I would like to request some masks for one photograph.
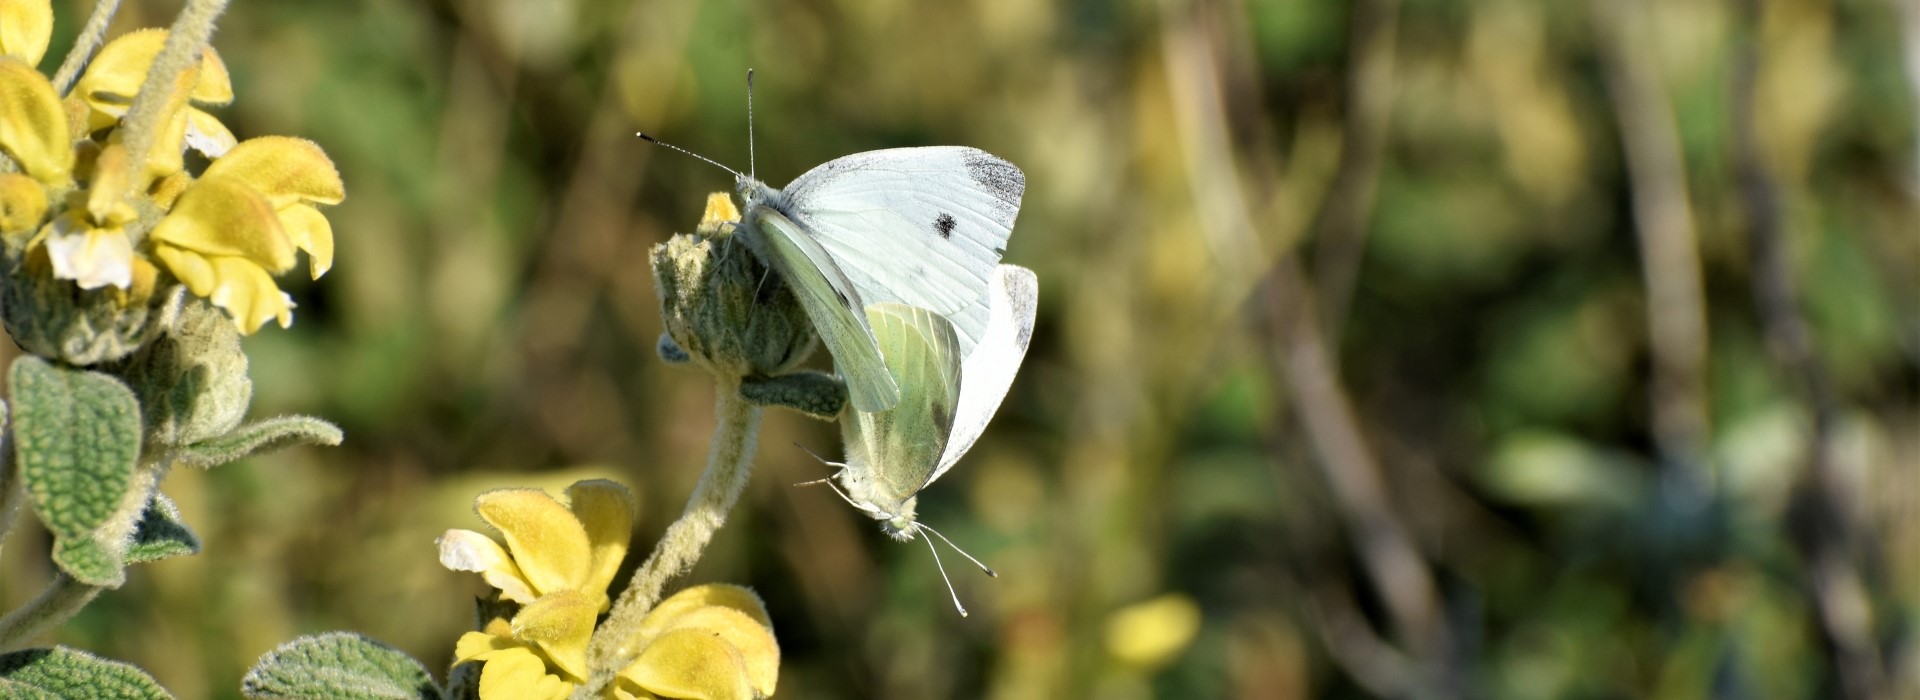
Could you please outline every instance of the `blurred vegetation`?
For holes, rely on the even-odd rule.
[[[834,426],[776,411],[763,430],[757,478],[689,582],[740,581],[766,597],[784,653],[783,697],[1624,697],[1689,698],[1910,697],[1920,692],[1920,188],[1913,84],[1920,18],[1908,0],[1351,0],[615,2],[611,0],[338,0],[318,3],[235,2],[215,39],[239,98],[219,115],[238,135],[301,134],[322,144],[346,177],[334,274],[296,289],[297,324],[249,338],[260,413],[318,413],[346,428],[344,448],[297,450],[211,472],[175,471],[166,484],[207,551],[144,568],[62,631],[61,641],[144,665],[181,698],[230,698],[257,655],[304,632],[357,628],[429,661],[448,659],[482,582],[438,566],[432,539],[447,527],[479,527],[470,499],[485,488],[616,477],[641,495],[640,551],[675,517],[702,465],[712,418],[710,384],[652,357],[660,326],[645,250],[697,221],[706,193],[732,188],[725,173],[632,138],[639,129],[738,167],[747,164],[744,70],[758,68],[756,144],[776,185],[831,157],[897,145],[971,144],[1024,167],[1029,188],[1007,259],[1039,272],[1042,308],[1032,354],[994,426],[962,467],[922,497],[922,516],[1003,573],[997,581],[955,570],[972,617],[958,618],[925,551],[892,543],[829,491],[790,487],[827,471],[793,443],[836,455]],[[14,536],[0,590],[9,608],[41,587],[44,537]],[[114,30],[163,24],[174,4],[133,0]],[[54,61],[92,3],[61,0]]]

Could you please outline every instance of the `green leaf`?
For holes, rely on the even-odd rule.
[[[186,466],[211,467],[239,460],[255,454],[301,444],[332,446],[340,444],[344,436],[341,430],[329,422],[316,417],[293,415],[266,419],[242,425],[223,436],[196,443],[181,449],[176,453],[176,464]]]
[[[116,586],[123,581],[119,534],[100,532],[128,498],[138,460],[141,435],[138,405],[131,391],[117,380],[100,373],[54,365],[36,356],[21,356],[11,367],[15,449],[21,475],[38,515],[58,540],[54,561],[77,579],[93,585]]]
[[[101,658],[88,653],[64,647],[26,649],[0,656],[0,691],[7,697],[113,700],[171,699],[171,695],[141,669],[130,664]],[[16,696],[12,691],[18,686],[34,690]]]
[[[182,522],[178,510],[170,499],[156,491],[143,514],[126,557],[129,564],[150,562],[172,557],[196,554],[201,550],[201,543],[197,536]]]
[[[834,376],[814,371],[800,371],[772,377],[750,377],[743,379],[740,389],[740,396],[751,403],[762,406],[787,408],[821,420],[834,420],[846,404],[847,392],[845,384]]]
[[[296,639],[263,656],[243,680],[242,691],[248,698],[278,700],[440,700],[442,693],[421,664],[403,652],[360,634],[347,632],[333,632]]]

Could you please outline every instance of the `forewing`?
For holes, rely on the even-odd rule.
[[[857,411],[882,411],[894,405],[900,392],[888,373],[866,315],[855,310],[866,307],[855,286],[848,282],[831,257],[796,225],[773,208],[758,206],[750,208],[748,220],[762,245],[763,257],[786,282],[834,359],[848,389],[850,402]]]
[[[952,468],[970,449],[982,434],[1007,394],[1029,346],[1037,308],[1037,280],[1032,270],[1012,265],[998,265],[991,291],[990,319],[980,343],[964,360],[960,390],[952,431],[936,470],[926,479],[930,483]]]
[[[933,472],[946,444],[959,398],[962,367],[951,323],[928,310],[892,303],[869,305],[866,314],[892,377],[900,392],[900,400],[890,410],[874,413],[855,411],[843,418],[843,433],[849,454],[848,463],[870,472],[857,476],[871,484],[870,491],[856,496],[865,496],[885,512],[898,512],[898,504],[918,491]]]
[[[947,146],[869,151],[829,161],[803,174],[784,189],[784,205],[790,217],[803,223],[868,303],[895,302],[926,309],[947,317],[953,324],[962,354],[970,352],[985,332],[989,314],[987,289],[1015,222],[1025,185],[1023,173],[1011,163],[975,148]]]

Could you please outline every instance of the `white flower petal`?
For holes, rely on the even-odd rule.
[[[444,567],[457,571],[480,572],[489,584],[501,590],[504,597],[522,604],[529,604],[538,598],[505,549],[487,535],[469,530],[451,529],[436,540],[439,550],[439,558]]]
[[[56,278],[75,280],[80,288],[90,290],[110,285],[123,289],[131,287],[133,254],[131,243],[127,236],[116,231],[97,231],[71,226],[70,220],[63,218],[54,224],[53,230],[45,242]]]

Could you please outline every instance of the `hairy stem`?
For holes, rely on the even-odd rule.
[[[142,172],[152,147],[171,116],[170,110],[179,106],[176,100],[176,87],[189,70],[197,66],[213,32],[216,21],[228,4],[228,0],[189,0],[171,27],[162,49],[156,57],[140,90],[122,121],[126,136],[128,177],[123,181],[132,187],[138,178],[132,176]]]
[[[102,45],[106,31],[120,4],[120,0],[96,0],[94,8],[72,47],[54,76],[53,85],[58,95],[65,97],[80,74],[90,62],[98,48]]]
[[[27,499],[23,480],[19,478],[13,448],[13,434],[10,428],[0,433],[0,546],[4,546],[6,536],[10,531],[20,506]]]
[[[709,453],[708,465],[679,519],[670,525],[646,562],[636,572],[607,619],[594,634],[589,651],[594,676],[574,697],[593,697],[622,668],[638,654],[632,637],[646,613],[657,603],[668,580],[692,568],[737,501],[750,475],[761,409],[740,398],[737,379],[716,384],[716,426]]]
[[[31,602],[0,619],[0,651],[11,651],[22,647],[66,620],[86,605],[104,589],[100,587],[79,582],[62,573],[57,573],[46,589]]]

